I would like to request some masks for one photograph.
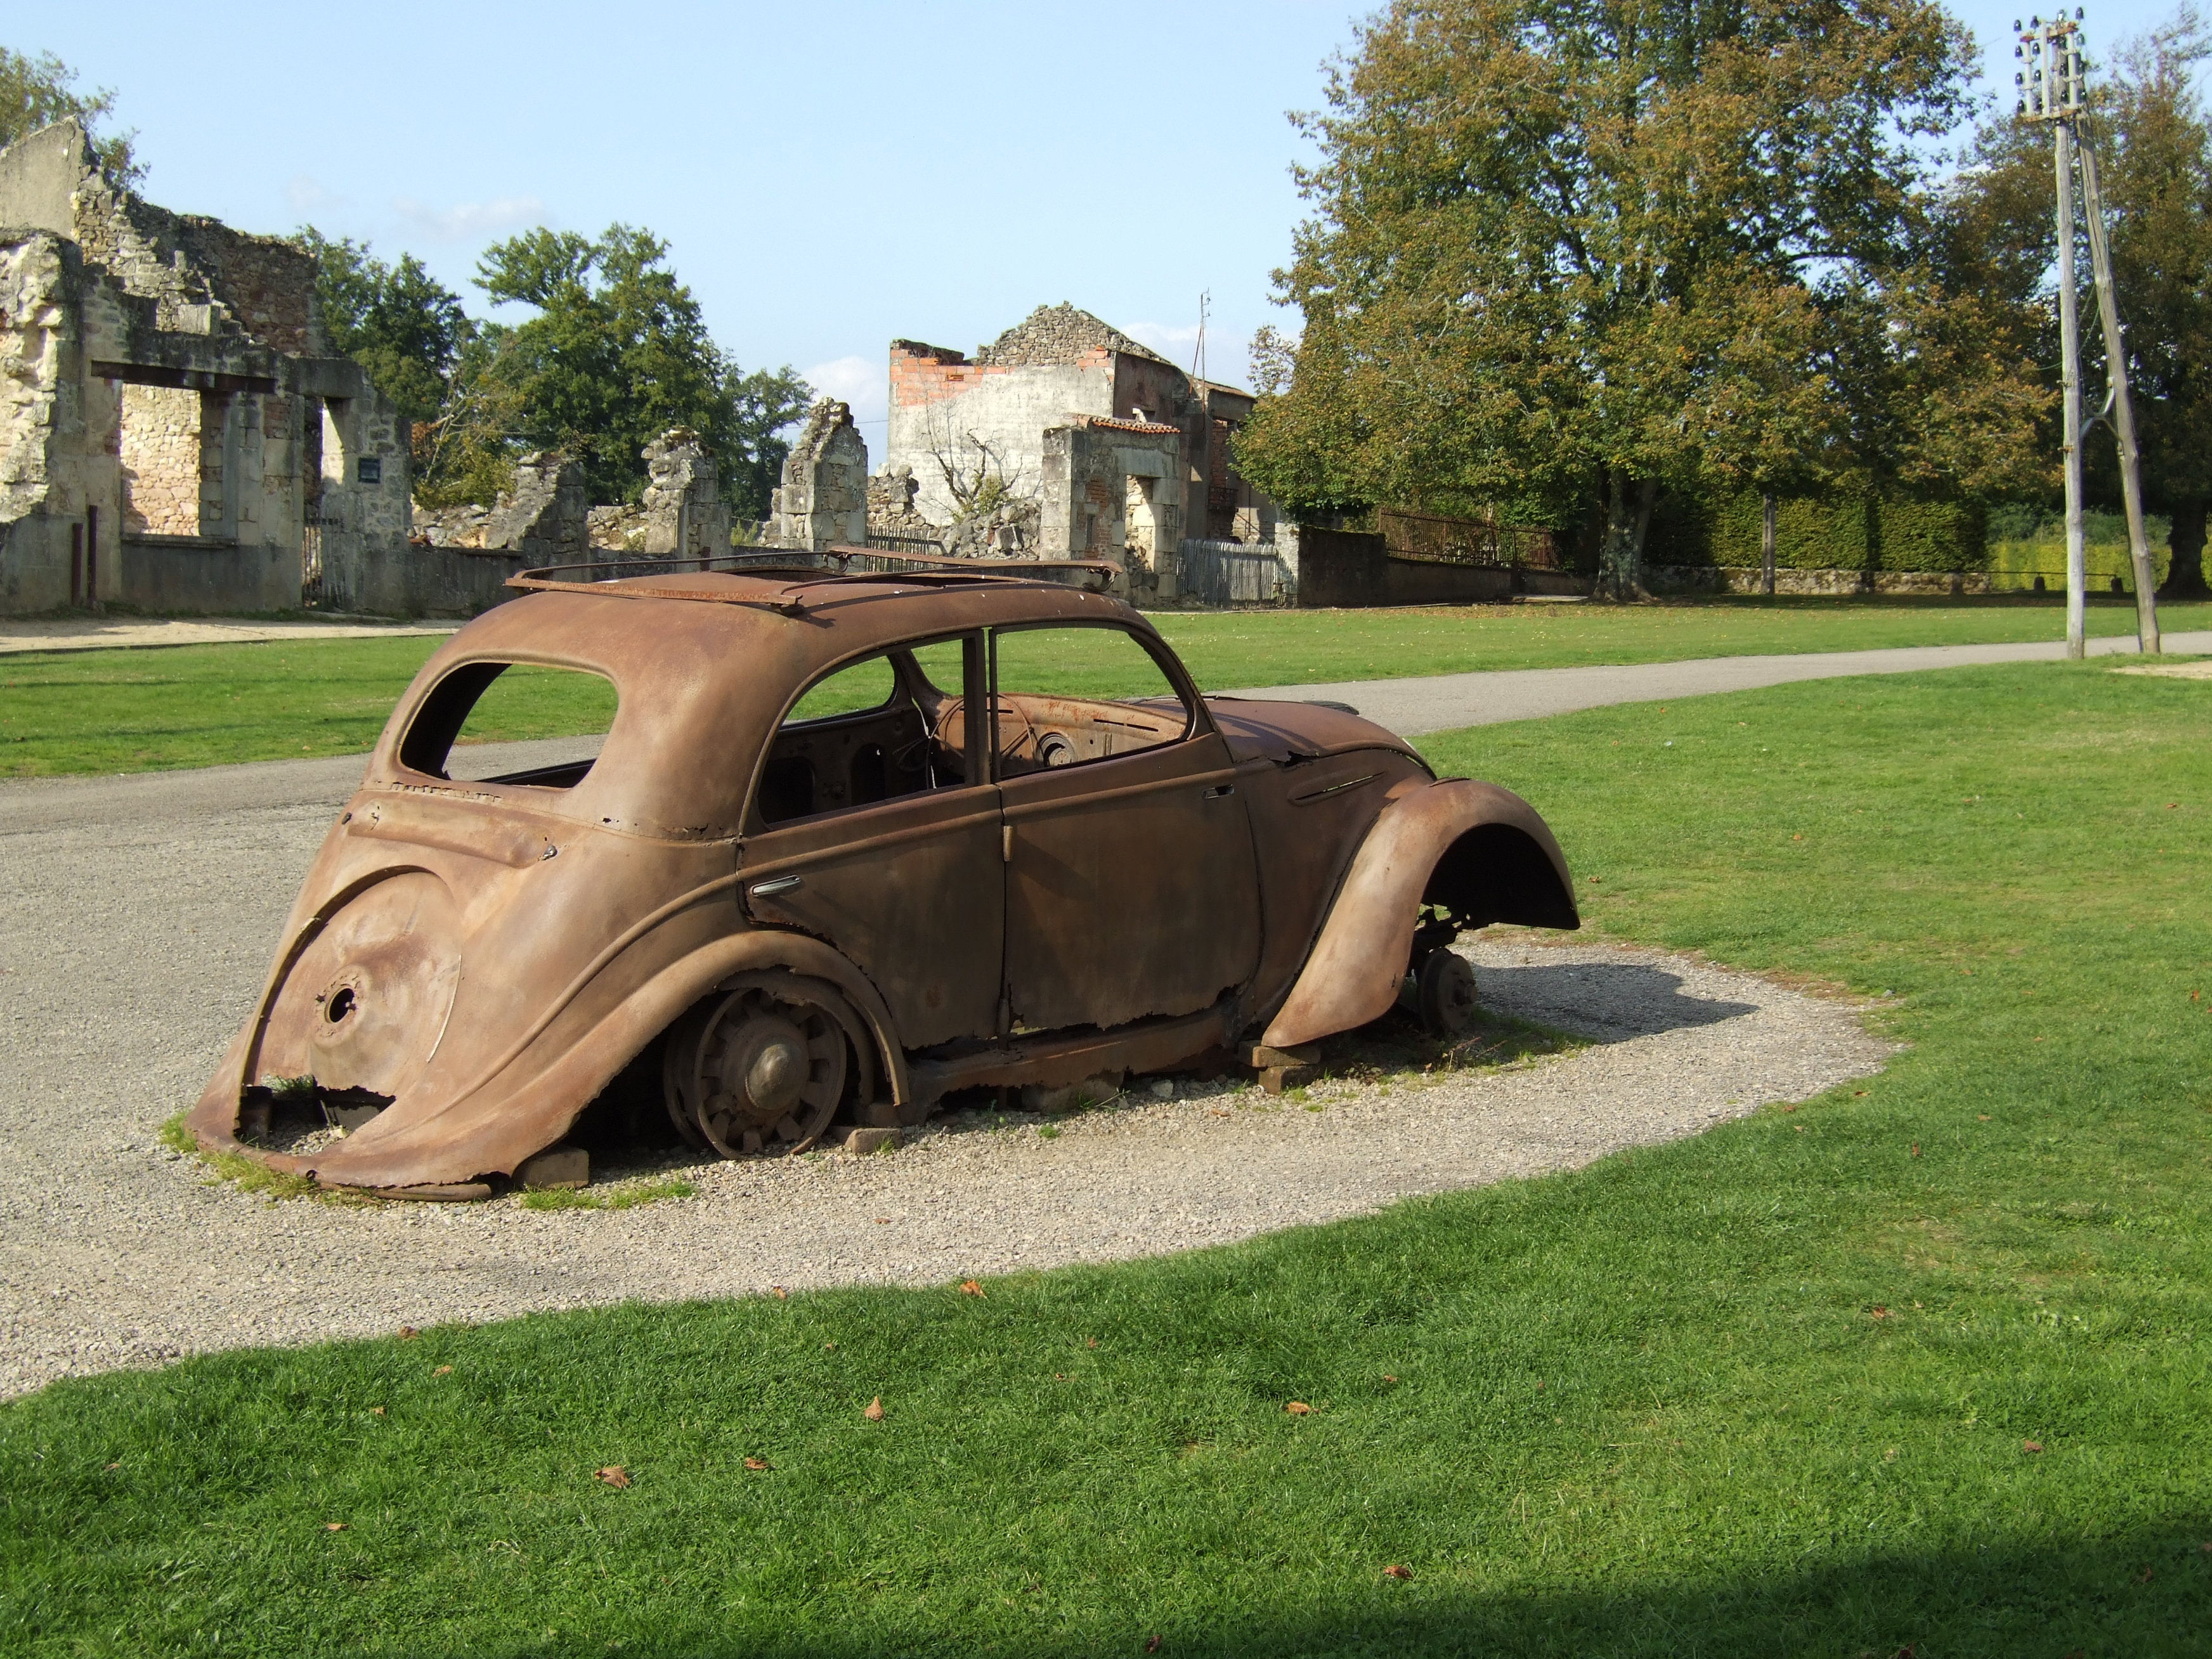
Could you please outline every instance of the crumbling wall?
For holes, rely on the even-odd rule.
[[[784,463],[781,484],[774,493],[774,512],[766,537],[772,545],[817,550],[834,543],[864,544],[869,530],[869,479],[866,446],[856,429],[848,404],[836,399],[817,401]]]
[[[413,538],[418,544],[518,553],[530,565],[580,561],[588,550],[586,485],[582,464],[558,453],[532,453],[517,461],[513,489],[501,493],[491,508],[469,504],[442,509],[413,507]]]
[[[914,504],[918,486],[910,466],[900,465],[869,477],[866,483],[866,532],[869,536],[923,540],[939,540],[939,528],[921,514]]]
[[[1185,496],[1180,428],[1162,423],[1090,419],[1058,425],[1044,432],[1038,556],[1047,558],[1106,558],[1124,567],[1131,596],[1174,599],[1177,592],[1177,561],[1184,529]]]
[[[732,545],[730,514],[718,494],[716,465],[689,428],[671,428],[643,450],[649,477],[641,501],[647,517],[643,550],[647,556],[690,558],[727,556]]]

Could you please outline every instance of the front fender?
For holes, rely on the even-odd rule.
[[[851,961],[817,939],[795,933],[764,929],[726,936],[680,957],[636,989],[577,1040],[549,1058],[540,1038],[468,1095],[425,1119],[386,1123],[382,1115],[345,1139],[310,1154],[290,1157],[262,1153],[234,1139],[236,1090],[242,1085],[243,1035],[191,1121],[202,1144],[248,1152],[274,1167],[310,1176],[327,1185],[383,1188],[454,1184],[512,1171],[526,1158],[562,1139],[578,1115],[641,1050],[701,997],[735,974],[780,968],[832,983],[848,997],[872,1036],[893,1102],[905,1103],[912,1090],[890,1011],[874,986]]]
[[[1486,782],[1456,778],[1415,786],[1395,797],[1370,827],[1301,974],[1261,1037],[1267,1047],[1289,1048],[1367,1023],[1390,1009],[1408,969],[1415,930],[1424,902],[1446,906],[1470,927],[1498,921],[1569,929],[1580,926],[1568,866],[1554,837],[1535,809],[1513,793]]]

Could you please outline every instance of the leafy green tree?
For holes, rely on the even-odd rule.
[[[805,412],[809,391],[789,368],[744,374],[710,338],[695,297],[666,266],[667,245],[647,231],[617,223],[596,239],[541,228],[493,246],[479,261],[479,285],[494,301],[532,307],[537,314],[518,324],[487,326],[483,351],[465,362],[465,390],[487,414],[510,422],[506,435],[513,444],[565,450],[582,459],[595,501],[635,500],[647,479],[640,452],[651,440],[674,426],[691,427],[718,460],[725,495],[740,517],[761,518],[788,447],[775,433]]]
[[[295,237],[318,261],[317,289],[331,349],[361,363],[376,386],[396,403],[411,423],[436,420],[447,400],[453,370],[474,326],[465,313],[460,297],[435,281],[415,256],[404,253],[394,265],[374,257],[368,244],[331,239],[307,225]]]
[[[1918,0],[1396,0],[1330,76],[1328,112],[1302,119],[1323,158],[1299,178],[1316,215],[1301,228],[1278,290],[1305,319],[1298,344],[1261,362],[1271,387],[1239,444],[1240,465],[1286,506],[1382,501],[1565,516],[1595,493],[1605,509],[1601,586],[1620,596],[1641,591],[1644,533],[1659,488],[1706,481],[1771,488],[1916,472],[1950,481],[1966,444],[1922,441],[1908,416],[1938,374],[1978,377],[1966,404],[2012,429],[1998,448],[2023,453],[2020,361],[1959,349],[1964,331],[1922,252],[1933,139],[1966,112],[1970,40],[1940,6]]]
[[[58,121],[76,116],[93,135],[93,149],[105,171],[118,184],[131,187],[143,179],[145,168],[134,159],[135,131],[101,136],[92,131],[113,112],[113,90],[102,88],[88,94],[76,92],[76,72],[52,53],[21,54],[0,46],[0,148]]]

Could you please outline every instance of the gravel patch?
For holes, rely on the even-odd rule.
[[[82,814],[58,790],[0,787],[0,1382],[9,1395],[57,1379],[242,1345],[303,1342],[638,1298],[669,1300],[858,1282],[919,1284],[1191,1249],[1370,1211],[1398,1198],[1578,1166],[1617,1149],[1686,1136],[1771,1101],[1799,1099],[1879,1068],[1889,1052],[1846,1006],[1684,957],[1506,934],[1469,951],[1489,1008],[1577,1035],[1586,1046],[1498,1069],[1318,1085],[1301,1101],[1184,1081],[1165,1099],[1140,1080],[1118,1106],[1059,1120],[964,1114],[888,1154],[636,1168],[690,1180],[698,1195],[618,1210],[530,1211],[512,1197],[475,1206],[274,1202],[210,1183],[204,1166],[159,1147],[159,1124],[194,1099],[256,991],[276,930],[350,776],[319,790],[273,791],[227,811],[199,796],[182,812],[114,798],[138,780],[86,781]]]

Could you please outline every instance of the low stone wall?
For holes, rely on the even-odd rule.
[[[213,543],[194,538],[126,538],[120,547],[120,601],[141,611],[169,614],[234,614],[301,610],[302,602],[301,556],[297,550],[265,545]]]
[[[1995,591],[1988,571],[1928,572],[1777,568],[1774,589],[1778,594],[1846,596],[1858,594],[1960,596],[1990,593]],[[1648,566],[1645,584],[1651,592],[1756,594],[1764,592],[1763,571],[1755,566]]]

